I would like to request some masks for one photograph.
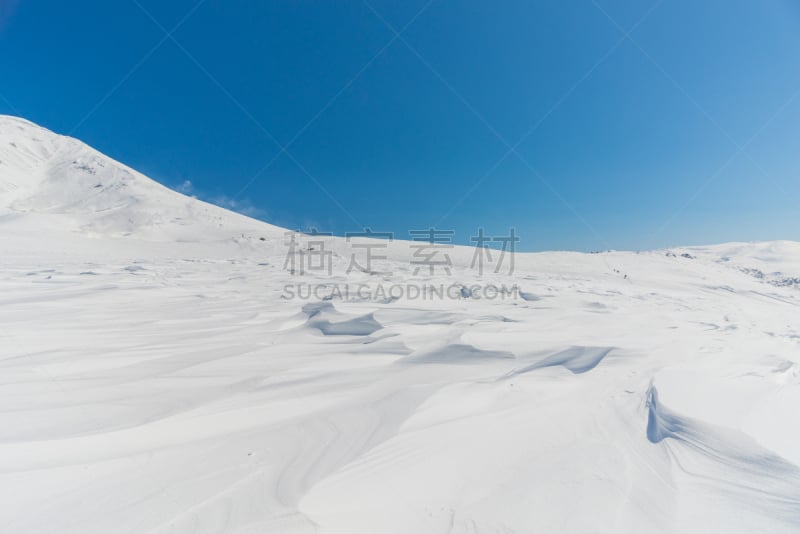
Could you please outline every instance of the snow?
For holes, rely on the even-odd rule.
[[[80,143],[14,117],[0,117],[0,498],[3,533],[373,533],[800,532],[800,287],[784,281],[800,277],[800,243],[741,243],[646,252],[517,254],[514,275],[474,273],[471,248],[452,248],[453,274],[414,272],[408,243],[393,242],[377,267],[393,275],[346,272],[351,244],[340,238],[325,238],[335,263],[332,273],[291,274],[287,269],[284,230],[181,195]],[[468,289],[448,298],[285,298],[285,284],[456,284],[463,289],[490,283],[519,286],[517,298],[487,299]]]

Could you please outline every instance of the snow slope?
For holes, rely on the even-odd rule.
[[[0,501],[0,531],[19,533],[586,533],[590,532],[671,533],[800,533],[800,283],[800,243],[786,242],[725,245],[645,252],[519,254],[514,275],[477,275],[470,267],[472,249],[452,249],[452,274],[413,273],[408,243],[393,243],[379,267],[394,274],[345,272],[350,246],[341,239],[327,239],[335,265],[332,273],[288,273],[283,230],[177,194],[78,142],[16,118],[0,117]],[[490,283],[519,285],[518,298],[486,299],[464,289],[452,298],[287,298],[285,284],[456,284],[461,288]]]
[[[74,236],[101,238],[126,237],[141,240],[168,242],[213,242],[257,234],[261,237],[282,235],[282,230],[178,193],[105,156],[75,139],[58,135],[22,119],[0,115],[0,218],[7,224],[22,220],[15,230],[24,232],[34,226],[36,231],[59,231]],[[28,214],[36,214],[35,218],[23,217]]]

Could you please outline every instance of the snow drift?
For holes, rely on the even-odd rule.
[[[403,255],[408,246],[393,242],[382,270],[395,273],[344,272],[348,243],[329,238],[336,264],[331,276],[288,272],[283,230],[176,193],[73,139],[60,136],[20,119],[0,116],[0,523],[5,533],[374,533],[799,532],[800,528],[800,312],[800,244],[788,242],[725,245],[645,252],[519,254],[514,275],[479,276],[469,269],[471,249],[452,249],[453,274],[415,275]],[[307,283],[455,283],[465,287],[490,281],[518,286],[517,299],[478,299],[470,290],[440,299],[283,299],[282,287],[300,279]]]

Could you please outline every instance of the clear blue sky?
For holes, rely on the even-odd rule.
[[[409,230],[431,227],[456,230],[457,241],[466,243],[479,225],[496,235],[516,226],[524,249],[636,249],[737,240],[800,239],[800,95],[800,34],[800,5],[790,0],[614,0],[490,1],[415,0],[278,1],[220,0],[120,1],[0,0],[0,113],[20,115],[56,131],[73,135],[165,184],[289,228],[315,227],[341,234],[364,225],[406,237]]]

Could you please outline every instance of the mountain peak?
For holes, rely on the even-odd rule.
[[[13,220],[48,217],[61,230],[65,229],[88,236],[129,237],[158,241],[199,241],[222,240],[252,233],[274,235],[281,230],[267,224],[184,195],[162,185],[76,139],[55,133],[24,119],[4,115],[0,117],[0,218]]]

